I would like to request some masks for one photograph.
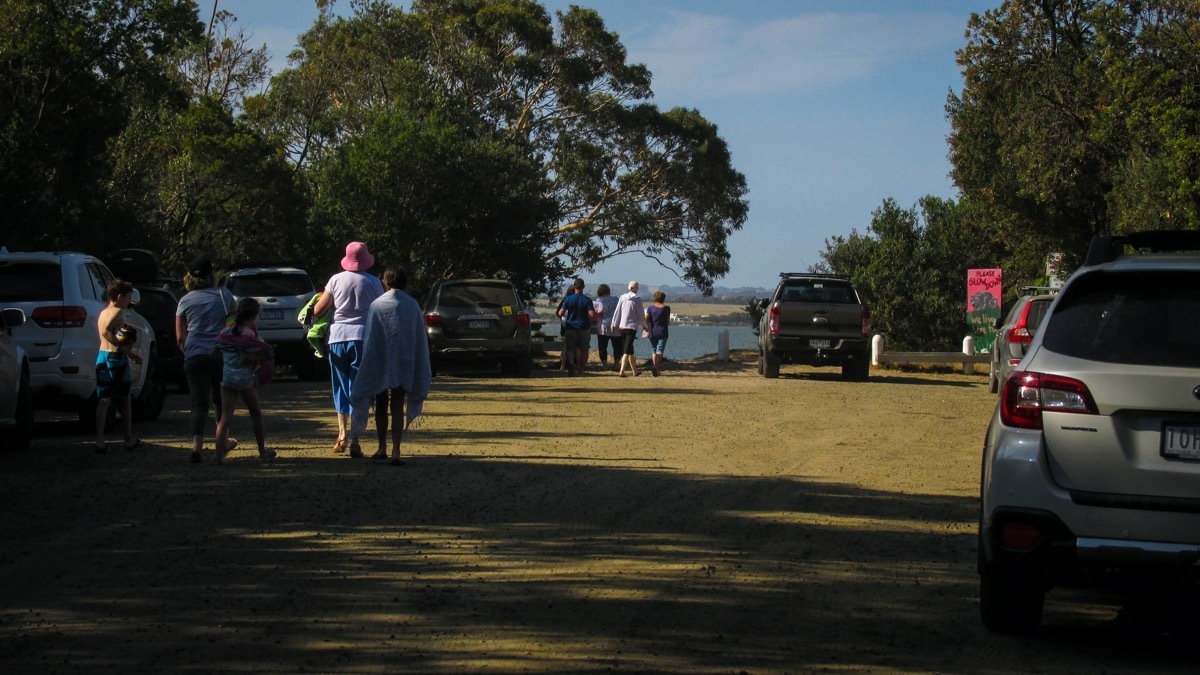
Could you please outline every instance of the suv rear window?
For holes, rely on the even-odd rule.
[[[452,284],[443,286],[439,294],[437,305],[443,308],[471,309],[478,308],[495,308],[518,305],[513,287],[507,284],[498,283],[496,284]]]
[[[311,281],[307,275],[299,274],[285,274],[279,273],[231,277],[229,284],[229,290],[237,297],[298,296],[308,294],[314,290]]]
[[[1196,350],[1196,336],[1200,334],[1200,273],[1131,271],[1127,272],[1102,272],[1079,278],[1065,290],[1044,331],[1043,346],[1056,353],[1101,362],[1149,366],[1200,368],[1200,350]]]
[[[858,301],[851,286],[844,283],[832,282],[825,280],[814,280],[802,282],[790,282],[785,285],[780,296],[780,301],[787,302],[856,304]]]
[[[64,297],[60,265],[56,263],[15,261],[17,262],[0,263],[0,301],[9,302],[24,301],[33,302],[62,301]]]

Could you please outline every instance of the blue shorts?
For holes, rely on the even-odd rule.
[[[100,350],[95,363],[96,383],[97,398],[125,398],[130,395],[131,383],[131,372],[127,355],[122,352]]]
[[[664,352],[668,337],[664,337],[660,338],[650,338],[652,353],[663,354]]]

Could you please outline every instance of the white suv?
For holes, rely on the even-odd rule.
[[[1085,265],[1070,278],[1054,300],[1015,372],[1006,379],[984,446],[979,537],[980,609],[986,627],[1001,632],[1033,631],[1039,626],[1046,592],[1056,586],[1092,586],[1135,583],[1173,592],[1196,588],[1200,577],[1200,320],[1200,255],[1167,252],[1200,251],[1200,231],[1144,232],[1122,237],[1097,237],[1093,242]]]
[[[237,300],[252,296],[260,303],[261,312],[257,323],[260,337],[273,346],[277,365],[292,364],[301,379],[318,379],[329,376],[319,366],[312,347],[307,339],[308,328],[299,321],[300,312],[315,294],[313,283],[305,270],[293,267],[248,267],[230,271],[223,283]]]
[[[95,362],[99,347],[97,318],[108,303],[104,296],[107,284],[115,277],[97,257],[75,252],[12,253],[0,249],[0,307],[21,309],[27,319],[24,324],[12,330],[12,335],[28,356],[34,405],[39,408],[76,412],[84,429],[95,428]],[[135,312],[126,311],[126,323],[138,331],[134,349],[144,362],[132,365],[132,385],[134,419],[152,420],[157,418],[163,407],[165,390],[163,380],[157,367],[155,336],[146,321]],[[139,300],[139,293],[134,289],[133,305]]]

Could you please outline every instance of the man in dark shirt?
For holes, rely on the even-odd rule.
[[[595,316],[592,300],[583,293],[584,281],[580,278],[575,278],[573,285],[575,292],[564,299],[558,312],[559,316],[563,318],[563,348],[566,359],[568,374],[573,376],[577,369],[581,370],[589,347],[591,323]]]

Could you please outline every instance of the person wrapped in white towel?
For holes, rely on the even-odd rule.
[[[387,267],[382,277],[385,293],[371,303],[368,313],[361,365],[352,388],[351,454],[361,450],[359,440],[366,430],[369,407],[373,399],[377,408],[376,423],[379,436],[379,449],[372,459],[386,459],[387,401],[389,397],[392,422],[391,465],[402,465],[400,447],[404,431],[420,418],[430,390],[431,374],[426,330],[421,310],[417,302],[403,290],[407,284],[406,272],[398,267]]]

